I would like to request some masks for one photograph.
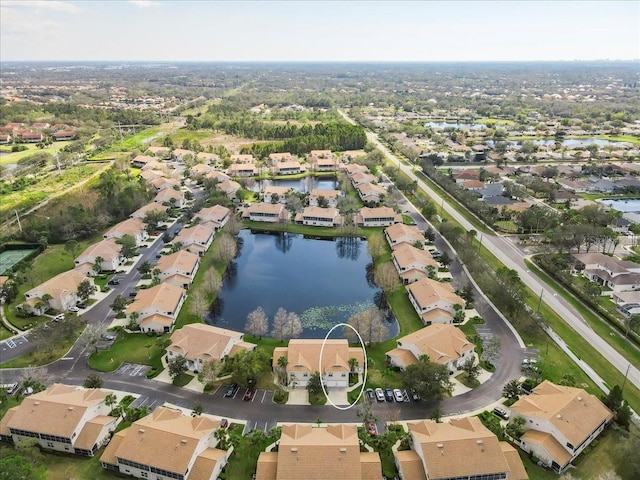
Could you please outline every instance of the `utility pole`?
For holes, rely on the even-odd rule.
[[[14,210],[16,217],[20,232],[22,233],[23,232],[21,224],[17,210],[17,209]]]
[[[621,394],[622,396],[627,379],[629,371],[631,364],[629,363],[627,367],[625,375],[621,389]]]
[[[538,303],[537,309],[537,313],[541,312],[540,311],[541,303],[543,295],[544,289],[541,289],[541,290]]]

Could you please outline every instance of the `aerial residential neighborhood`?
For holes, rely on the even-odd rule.
[[[0,477],[9,479],[348,480],[634,480],[640,477],[640,78],[637,2],[284,2],[100,2],[0,2]]]

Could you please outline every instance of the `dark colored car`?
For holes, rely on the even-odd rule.
[[[138,292],[134,290],[135,291],[133,291],[129,293],[129,297],[134,298],[136,297]]]
[[[233,397],[236,393],[238,389],[239,388],[237,383],[233,383],[228,386],[226,391],[224,395],[224,397]]]
[[[119,285],[120,283],[120,279],[114,278],[108,281],[109,286],[110,285]]]
[[[388,402],[393,402],[394,400],[394,393],[392,389],[388,388],[384,390],[385,400]]]
[[[374,390],[370,388],[367,388],[365,391],[366,398],[367,398],[370,400],[375,400],[376,398]]]
[[[252,386],[248,388],[243,398],[244,401],[251,401],[254,397],[256,392],[256,388],[253,386]]]
[[[88,306],[84,303],[77,303],[76,306],[81,309],[83,309],[87,307]]]

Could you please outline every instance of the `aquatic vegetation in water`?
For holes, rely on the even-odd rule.
[[[323,330],[328,330],[341,321],[346,322],[352,315],[366,311],[370,307],[374,306],[372,302],[357,302],[352,304],[344,305],[316,306],[310,308],[304,311],[300,316],[304,330],[309,329],[314,330],[318,329]]]

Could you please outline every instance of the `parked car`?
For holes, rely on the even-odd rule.
[[[252,386],[248,388],[243,398],[244,401],[249,401],[253,400],[254,396],[255,396],[256,390],[255,386]]]
[[[129,293],[129,297],[134,298],[136,297],[138,292],[134,290]]]
[[[220,429],[224,430],[225,429],[228,427],[229,423],[227,419],[226,418],[222,418],[220,421]]]
[[[376,388],[375,391],[375,395],[378,402],[384,402],[385,400],[385,396],[384,391],[380,388]]]
[[[509,419],[509,415],[507,411],[504,409],[500,407],[496,407],[493,409],[493,413],[499,417],[505,420],[507,420]]]
[[[394,389],[393,392],[394,398],[396,402],[403,402],[404,400],[404,396],[401,390],[399,389]]]
[[[234,382],[228,386],[226,391],[224,395],[224,397],[233,397],[236,393],[238,389],[239,388],[237,383]]]
[[[76,307],[78,307],[80,309],[85,309],[87,307],[86,303],[82,302],[78,303],[77,302]]]
[[[29,386],[25,388],[24,389],[22,392],[22,396],[28,396],[34,393],[33,387]]]
[[[421,399],[420,396],[415,389],[411,389],[410,394],[413,401],[418,401]]]
[[[70,312],[74,312],[74,313],[79,311],[79,308],[77,306],[73,306],[68,309]]]
[[[392,389],[388,388],[384,390],[384,392],[385,400],[388,402],[393,402],[394,400],[394,393]]]
[[[119,285],[120,283],[120,279],[116,278],[112,278],[112,279],[108,281],[108,285]]]
[[[377,397],[376,396],[374,390],[370,388],[368,388],[365,390],[365,394],[368,399],[373,400]]]
[[[17,391],[19,384],[18,382],[14,382],[12,383],[0,385],[0,388],[2,388],[6,389],[6,394],[11,395],[15,392]]]
[[[54,322],[58,322],[65,319],[65,315],[63,314],[57,314],[53,319]]]
[[[377,429],[376,424],[372,421],[367,421],[366,424],[366,428],[368,433],[372,436],[376,436],[377,434]]]

